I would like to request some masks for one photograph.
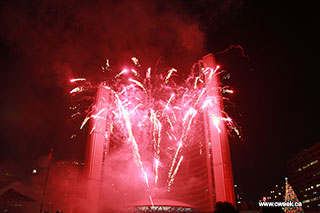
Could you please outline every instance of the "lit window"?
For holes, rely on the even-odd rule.
[[[302,203],[309,203],[310,201],[310,199],[302,201]]]
[[[312,162],[311,161],[310,165],[314,165],[314,164],[318,163],[318,160],[316,160]]]
[[[303,169],[305,169],[309,167],[310,165],[311,164],[306,164],[308,165],[303,166]]]

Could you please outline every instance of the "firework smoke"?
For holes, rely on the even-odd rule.
[[[229,87],[214,88],[206,89],[205,80],[205,75],[209,76],[207,82],[213,80],[218,74],[219,66],[213,68],[193,70],[191,75],[184,82],[176,83],[172,77],[172,73],[179,73],[176,69],[172,68],[162,74],[156,71],[151,72],[151,68],[144,69],[140,64],[137,58],[132,57],[133,68],[126,68],[104,81],[93,84],[84,85],[85,80],[69,81],[78,84],[75,88],[84,88],[75,95],[80,99],[88,91],[102,87],[108,90],[111,97],[110,101],[103,100],[104,108],[95,114],[88,108],[88,112],[80,126],[80,130],[87,124],[89,119],[104,119],[111,123],[110,128],[105,131],[111,133],[111,137],[106,133],[106,140],[110,147],[109,160],[120,168],[125,167],[121,162],[120,154],[127,160],[134,162],[135,168],[131,168],[131,176],[139,177],[141,183],[139,187],[144,190],[152,203],[152,192],[160,188],[170,192],[181,167],[184,163],[183,156],[183,150],[195,142],[189,138],[195,137],[194,124],[202,117],[202,113],[223,97],[213,97],[211,90],[220,90],[221,94],[233,92]],[[217,115],[211,112],[208,116],[215,127],[220,134],[221,123],[225,122],[229,129],[239,135],[238,129],[226,112],[222,111]],[[100,117],[101,111],[106,112],[106,117]],[[203,152],[200,147],[199,153]],[[117,154],[116,158],[112,157]]]

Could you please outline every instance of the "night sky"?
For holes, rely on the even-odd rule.
[[[0,139],[0,172],[9,171],[22,180],[27,180],[33,168],[38,166],[53,146],[55,159],[74,160],[82,160],[85,140],[69,140],[76,123],[70,121],[70,113],[68,109],[70,102],[69,92],[71,88],[67,81],[71,78],[85,76],[92,80],[96,79],[107,57],[115,67],[127,62],[134,55],[146,66],[153,66],[160,56],[165,63],[180,70],[187,70],[193,63],[209,52],[217,53],[216,57],[221,67],[232,76],[226,83],[234,89],[235,93],[231,100],[234,106],[226,109],[242,128],[243,140],[230,139],[235,183],[243,190],[245,199],[256,201],[275,184],[282,184],[287,173],[285,165],[286,161],[294,155],[320,141],[319,122],[320,118],[318,61],[317,36],[319,16],[315,5],[292,1],[273,2],[269,1],[238,0],[162,1],[69,1],[65,3],[58,1],[0,1],[0,68],[1,72]],[[237,48],[222,52],[232,45],[241,45],[244,52]]]

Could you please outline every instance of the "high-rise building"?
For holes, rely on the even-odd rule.
[[[242,211],[251,209],[255,209],[253,207],[249,202],[245,196],[244,192],[242,191],[242,187],[236,184],[234,186],[235,196],[236,204],[236,208],[238,211]]]
[[[152,198],[159,200],[164,198],[179,202],[188,204],[188,208],[192,208],[204,211],[213,211],[215,207],[216,202],[230,202],[235,206],[234,184],[233,179],[229,145],[227,132],[225,124],[218,118],[222,117],[223,103],[220,92],[220,84],[217,73],[209,72],[204,72],[204,83],[202,87],[208,96],[214,99],[211,104],[207,108],[200,112],[201,114],[194,122],[190,135],[185,142],[188,145],[177,151],[176,156],[180,155],[172,165],[179,165],[169,172],[171,175],[171,181],[167,180],[165,175],[159,173],[159,180],[155,183],[148,183],[147,169],[142,165],[143,161],[143,157],[136,153],[133,154],[135,163],[140,169],[146,181],[147,188],[146,192],[149,196],[150,206],[154,205]],[[96,101],[93,114],[94,115],[87,148],[87,154],[85,166],[88,180],[88,192],[87,194],[91,211],[101,205],[101,195],[104,182],[110,181],[106,172],[112,164],[106,160],[109,152],[116,150],[117,142],[111,139],[113,132],[110,120],[110,113],[107,112],[106,107],[109,103],[114,103],[116,99],[107,87],[102,83],[98,88]],[[213,54],[208,54],[199,61],[197,66],[200,74],[204,70],[215,70],[217,65]],[[133,144],[133,151],[137,150],[135,139],[130,135],[134,128],[139,128],[125,122],[126,128],[130,130],[128,134],[129,139]],[[113,192],[117,197],[121,190],[117,190],[116,184],[109,182],[112,192],[108,194],[109,202]],[[136,136],[144,139],[150,136],[150,132],[146,131]],[[155,148],[154,145],[148,146],[144,149],[146,150]],[[168,190],[163,191],[163,186],[168,184]],[[161,158],[165,158],[165,152],[160,152],[163,153]],[[161,145],[167,143],[166,141],[161,141]],[[160,133],[157,137],[160,144]],[[153,163],[158,163],[156,157]],[[151,189],[151,184],[154,184],[154,189]],[[147,130],[150,127],[144,126]],[[124,117],[129,116],[124,113]],[[136,184],[132,184],[133,189]]]
[[[314,211],[316,212],[320,211],[320,142],[319,142],[308,149],[306,149],[289,160],[287,162],[288,173],[289,177],[292,187],[297,195],[297,196],[303,205],[303,209],[307,211]]]
[[[96,117],[93,118],[92,127],[87,145],[85,165],[85,177],[88,181],[87,188],[87,197],[89,205],[87,205],[83,208],[87,208],[87,212],[97,212],[100,201],[101,193],[101,185],[103,181],[103,177],[105,168],[105,160],[109,147],[110,141],[110,137],[106,137],[106,136],[110,130],[107,125],[108,124],[107,115],[107,111],[103,109],[110,103],[108,103],[110,95],[109,91],[101,84],[98,89],[97,92],[96,102],[93,109],[94,111],[93,113]]]
[[[285,191],[285,187],[284,184],[277,184],[273,186],[270,191],[265,194],[264,195],[264,196],[266,200],[266,201],[271,202],[283,202],[284,200]]]

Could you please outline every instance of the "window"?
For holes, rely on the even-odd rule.
[[[302,201],[303,204],[311,202],[310,201],[310,199]]]

